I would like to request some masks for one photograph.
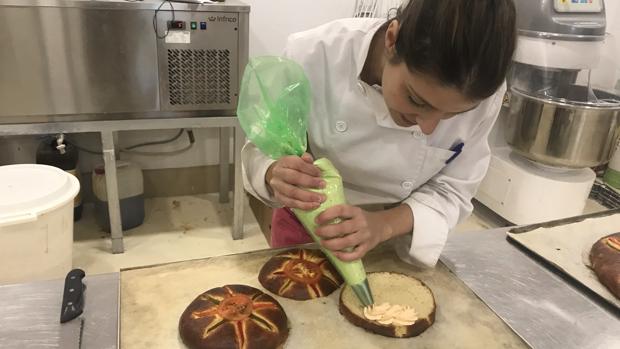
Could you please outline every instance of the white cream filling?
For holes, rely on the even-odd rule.
[[[383,304],[367,306],[363,309],[363,313],[366,319],[377,322],[384,325],[390,325],[405,326],[414,324],[418,318],[414,308],[408,306],[396,305],[392,305],[388,303],[381,303]]]

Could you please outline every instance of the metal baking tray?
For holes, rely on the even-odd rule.
[[[567,280],[577,283],[586,292],[592,293],[610,305],[620,311],[620,299],[616,298],[605,286],[600,283],[597,277],[590,267],[589,254],[591,247],[601,237],[620,231],[620,209],[616,209],[537,224],[514,228],[507,233],[507,239],[536,258],[565,276]]]

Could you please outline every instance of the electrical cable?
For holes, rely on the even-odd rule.
[[[170,155],[174,155],[182,153],[192,148],[194,144],[195,143],[189,143],[188,145],[180,149],[175,150],[166,152],[148,152],[132,150],[119,150],[123,153],[133,154],[137,155],[148,156],[155,156]]]
[[[173,155],[181,153],[186,151],[193,147],[195,140],[192,130],[180,129],[178,133],[173,137],[165,140],[149,142],[142,143],[119,149],[119,152],[141,155],[148,155],[152,156],[161,155]],[[175,141],[179,139],[182,135],[185,130],[188,136],[189,143],[186,147],[179,149],[171,151],[163,152],[147,152],[132,150],[134,149],[146,146],[158,145],[170,143]],[[79,150],[83,152],[92,154],[97,155],[101,155],[104,153],[101,151],[97,151],[79,146],[75,142],[70,139],[70,144],[74,146]]]
[[[173,155],[177,154],[182,153],[192,148],[195,142],[194,136],[192,130],[187,130],[188,140],[189,138],[189,144],[183,148],[175,150],[164,152],[148,152],[132,150],[133,149],[140,147],[170,143],[178,139],[183,133],[184,129],[181,129],[179,133],[174,137],[170,139],[162,141],[148,142],[121,149],[120,152],[139,155],[148,156]]]
[[[163,39],[167,37],[169,32],[169,28],[166,28],[163,36],[159,34],[158,28],[158,24],[157,18],[158,14],[161,10],[162,6],[166,3],[168,3],[171,9],[172,13],[172,21],[175,21],[175,10],[174,8],[171,0],[164,0],[158,7],[155,11],[154,15],[153,16],[153,28],[155,32],[156,37],[159,39]]]
[[[176,140],[181,137],[185,129],[180,129],[178,133],[173,137],[169,139],[158,141],[147,142],[138,144],[123,148],[122,150],[126,150],[125,151],[146,146],[157,145],[165,144],[170,143]]]

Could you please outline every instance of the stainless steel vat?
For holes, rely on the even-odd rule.
[[[572,85],[564,98],[549,97],[542,94],[535,96],[526,94],[514,88],[511,89],[510,106],[507,119],[506,140],[513,150],[525,157],[536,162],[551,166],[575,168],[591,167],[607,163],[611,155],[612,147],[620,134],[620,103],[588,103],[588,91],[586,86]],[[598,90],[595,95],[602,100],[620,100],[620,97]]]

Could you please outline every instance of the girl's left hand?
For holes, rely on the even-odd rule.
[[[344,261],[350,261],[361,258],[369,251],[381,242],[385,240],[384,236],[388,236],[389,232],[385,231],[389,228],[378,213],[365,211],[358,207],[347,205],[338,205],[327,209],[317,217],[317,223],[319,226],[315,232],[322,240],[321,245],[332,251],[336,257]],[[335,219],[341,219],[341,222],[334,224],[329,224]],[[353,248],[349,253],[343,250],[348,248]]]

